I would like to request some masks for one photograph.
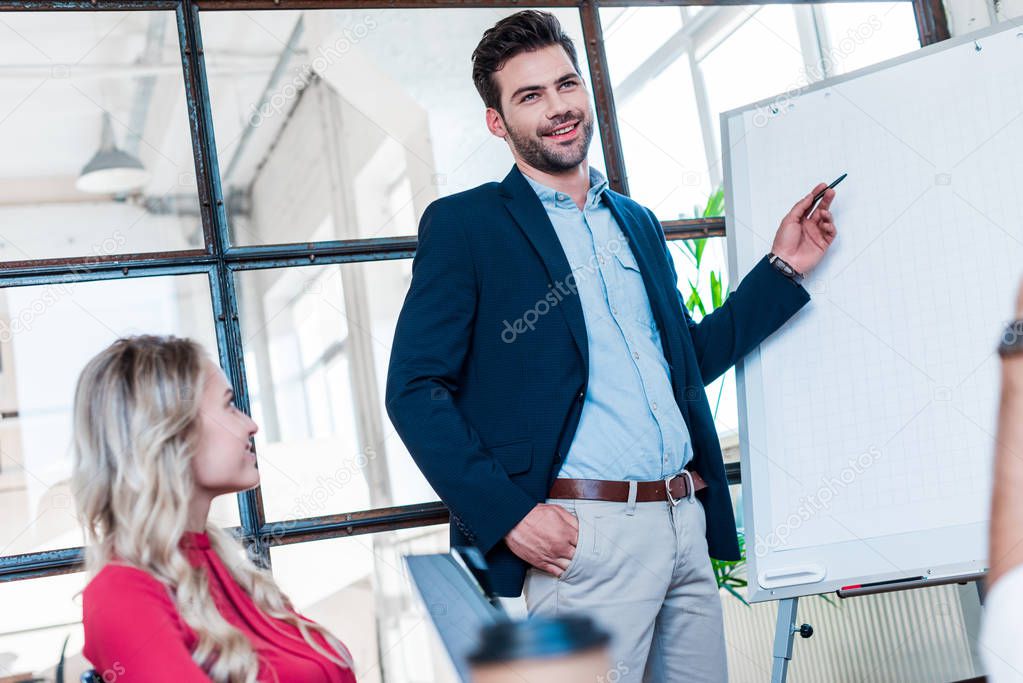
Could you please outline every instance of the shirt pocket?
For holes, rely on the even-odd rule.
[[[656,331],[656,324],[652,314],[650,302],[641,271],[633,253],[627,245],[623,246],[614,252],[614,257],[620,266],[618,276],[621,283],[620,291],[623,297],[622,306],[626,307],[632,319],[652,333]]]

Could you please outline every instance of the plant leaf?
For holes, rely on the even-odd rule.
[[[709,197],[703,212],[703,217],[715,217],[722,216],[724,212],[724,200],[723,187],[719,186]]]
[[[741,595],[733,588],[729,586],[724,586],[725,590],[726,590],[735,597],[748,607],[750,607],[750,605],[745,598]]]
[[[722,293],[722,280],[716,271],[710,271],[710,282],[711,294],[712,310],[715,310],[721,306],[723,302]]]
[[[706,316],[706,311],[702,299],[696,287],[691,286],[691,292],[686,302],[687,308],[694,312],[698,309],[700,312],[701,316]]]
[[[691,241],[695,243],[695,251],[694,253],[696,261],[696,266],[698,270],[702,260],[702,256],[707,242],[707,238],[699,238]]]

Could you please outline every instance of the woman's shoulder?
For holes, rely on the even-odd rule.
[[[154,672],[143,677],[132,674],[132,680],[170,680],[195,681],[208,679],[190,658],[196,642],[195,634],[182,619],[166,586],[153,575],[136,567],[110,562],[99,570],[83,591],[82,611],[84,638],[83,654],[97,670],[122,668],[134,672]]]
[[[88,583],[85,592],[101,590],[111,587],[122,589],[129,587],[138,587],[145,588],[158,587],[163,588],[163,584],[148,572],[135,566],[112,561],[104,565],[93,577]]]
[[[112,562],[103,566],[88,583],[83,592],[83,607],[87,612],[91,606],[108,606],[112,604],[137,604],[141,601],[155,603],[175,611],[173,601],[165,585],[145,570],[129,565]]]
[[[82,613],[87,639],[120,641],[134,638],[132,631],[139,629],[169,628],[180,633],[182,638],[188,639],[190,630],[180,616],[171,594],[165,585],[150,573],[136,567],[109,562],[89,581],[82,594]]]

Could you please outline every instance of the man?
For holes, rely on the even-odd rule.
[[[1015,320],[1006,328],[998,350],[1002,359],[1001,396],[995,452],[989,547],[989,568],[986,584],[987,591],[981,640],[981,648],[988,680],[992,683],[1023,682],[1023,652],[1019,645],[1023,631],[1023,532],[1023,498],[1020,493],[1023,482],[1023,283],[1021,283],[1015,306]]]
[[[595,122],[572,43],[551,14],[528,10],[505,18],[485,33],[473,55],[473,79],[485,103],[487,129],[507,142],[516,163],[505,179],[432,202],[422,217],[411,285],[397,324],[386,390],[387,411],[417,464],[451,511],[451,544],[474,544],[487,556],[495,589],[504,596],[524,594],[531,614],[586,610],[613,633],[612,654],[623,680],[726,680],[726,667],[720,602],[708,555],[731,560],[739,557],[734,520],[718,439],[704,388],[793,315],[810,297],[796,280],[818,263],[837,233],[829,209],[835,191],[830,189],[810,218],[811,192],[782,221],[772,247],[779,260],[763,258],[721,308],[696,325],[685,310],[664,235],[652,211],[607,188],[606,180],[585,161]]]

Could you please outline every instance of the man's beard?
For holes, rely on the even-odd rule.
[[[586,157],[593,134],[593,119],[580,113],[567,117],[564,122],[551,126],[550,130],[555,130],[569,121],[578,120],[579,133],[570,146],[563,147],[552,141],[550,147],[544,144],[544,139],[536,132],[526,134],[514,129],[505,120],[505,126],[515,150],[524,161],[532,167],[546,173],[555,174],[576,168]]]

